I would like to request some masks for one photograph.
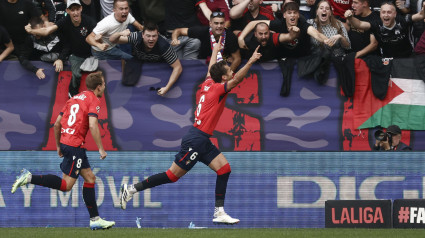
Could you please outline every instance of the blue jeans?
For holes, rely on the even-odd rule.
[[[127,60],[133,58],[133,56],[120,50],[120,49],[116,46],[106,51],[97,51],[92,48],[91,50],[93,56],[100,60],[116,60],[123,59]]]

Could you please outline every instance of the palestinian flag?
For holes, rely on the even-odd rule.
[[[391,76],[386,97],[382,100],[375,97],[372,92],[370,76],[357,77],[358,69],[356,69],[356,74],[355,93],[353,99],[354,128],[360,129],[369,128],[373,128],[379,126],[386,128],[390,125],[394,124],[405,130],[425,130],[425,82],[421,80],[414,62],[414,58],[410,59],[394,59],[391,72]]]
[[[394,59],[391,73],[392,77],[389,81],[387,94],[383,100],[378,99],[373,93],[371,79],[371,74],[367,65],[362,59],[355,59],[355,73],[356,75],[354,96],[345,100],[341,128],[341,132],[343,140],[342,145],[344,151],[370,151],[375,142],[374,134],[376,126],[381,126],[385,128],[392,124],[398,124],[402,130],[402,142],[410,146],[411,141],[411,128],[416,128],[413,130],[423,130],[425,126],[424,118],[425,110],[425,86],[422,80],[417,80],[419,74],[416,72],[410,59]]]

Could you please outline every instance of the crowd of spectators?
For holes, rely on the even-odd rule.
[[[226,60],[234,72],[239,67],[241,60],[249,56],[258,47],[263,56],[262,60],[277,60],[282,69],[284,80],[294,60],[299,60],[305,65],[316,65],[313,69],[309,68],[306,72],[322,71],[324,62],[351,55],[356,58],[363,58],[371,55],[388,58],[411,57],[418,54],[425,54],[424,13],[424,4],[422,0],[398,0],[386,2],[379,0],[285,0],[278,1],[246,0],[64,0],[0,0],[0,62],[4,60],[18,60],[25,69],[31,71],[40,79],[46,78],[42,69],[35,67],[30,61],[44,61],[52,63],[57,72],[62,71],[65,63],[69,62],[72,70],[72,82],[69,89],[70,96],[77,94],[82,71],[97,70],[86,65],[96,63],[96,60],[122,59],[124,64],[136,60],[143,62],[167,62],[174,69],[168,84],[160,90],[159,95],[165,95],[178,78],[182,70],[179,59],[208,59],[213,47],[221,36],[224,50],[219,54],[220,60]],[[280,95],[287,96],[289,88]],[[143,30],[145,25],[149,25],[148,31]]]

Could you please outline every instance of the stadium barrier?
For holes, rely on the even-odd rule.
[[[229,214],[242,220],[235,228],[325,228],[325,200],[376,200],[423,199],[425,195],[425,168],[423,152],[400,153],[392,152],[223,152],[231,164],[232,170],[226,196],[225,209]],[[223,227],[213,226],[212,220],[216,174],[203,164],[198,164],[186,175],[177,182],[150,189],[137,194],[124,212],[119,206],[119,188],[122,183],[135,183],[155,173],[166,171],[174,159],[175,152],[111,152],[105,160],[100,160],[97,152],[88,152],[90,163],[96,176],[96,196],[101,217],[116,221],[118,227],[136,227],[136,217],[141,218],[141,227],[187,227],[192,222],[201,227]],[[59,167],[61,160],[54,151],[1,151],[0,159],[0,227],[88,227],[88,214],[81,195],[83,180],[79,179],[72,191],[65,193],[29,184],[21,188],[14,194],[10,193],[11,185],[22,168],[27,168],[34,174],[52,174],[61,175]],[[422,219],[424,210],[422,205],[414,206],[400,203],[405,212],[405,207],[422,207],[416,209],[415,214]]]

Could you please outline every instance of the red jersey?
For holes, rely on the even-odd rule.
[[[68,100],[63,108],[60,113],[63,116],[61,120],[61,135],[60,142],[63,144],[75,147],[78,147],[84,144],[86,135],[89,128],[89,116],[93,116],[97,118],[100,108],[100,99],[91,91],[84,91],[79,94],[75,96]]]
[[[195,117],[194,126],[200,130],[212,136],[214,130],[223,111],[225,105],[226,97],[227,99],[226,83],[216,83],[211,77],[207,77],[205,81],[201,85],[200,91],[197,94],[196,101],[198,102],[197,107],[195,111]]]

